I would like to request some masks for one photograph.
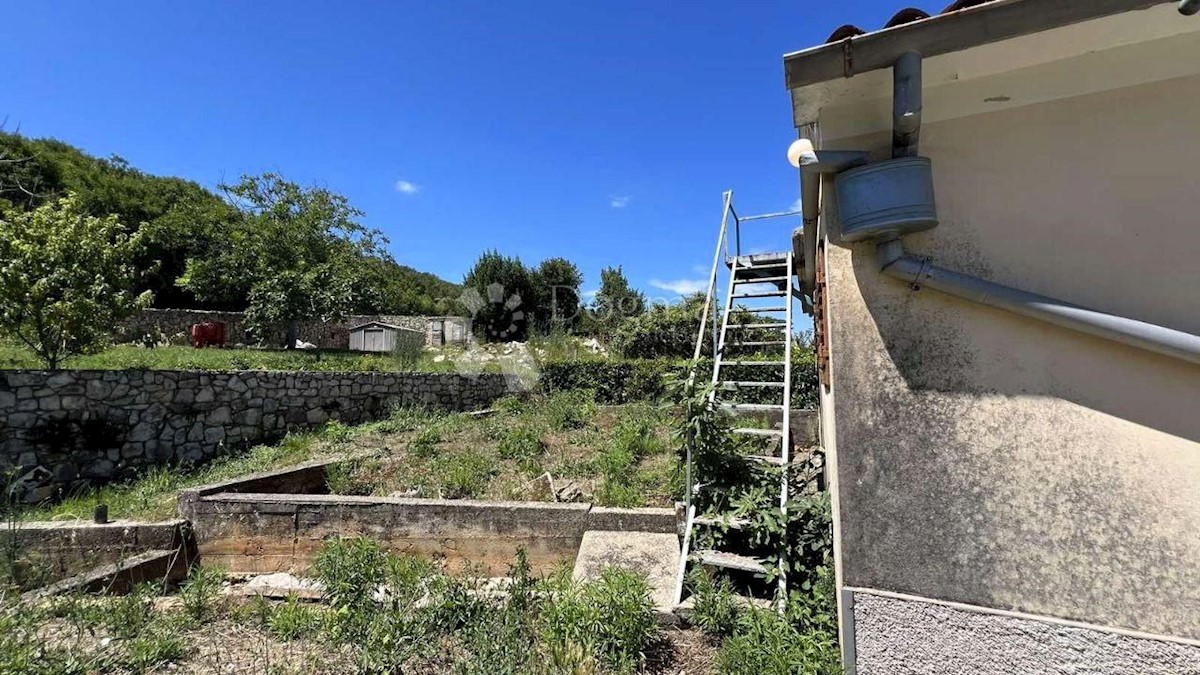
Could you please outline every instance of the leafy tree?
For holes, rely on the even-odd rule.
[[[225,235],[204,254],[190,258],[178,283],[203,300],[247,299],[246,324],[263,340],[276,328],[288,327],[287,346],[294,345],[296,323],[305,319],[339,320],[365,301],[379,301],[365,296],[378,291],[364,281],[364,261],[385,258],[380,246],[385,241],[378,231],[366,228],[356,221],[363,213],[349,204],[345,197],[321,187],[303,188],[271,172],[258,176],[244,176],[238,184],[220,186],[241,214]]]
[[[378,291],[355,308],[355,313],[370,314],[422,315],[458,315],[463,312],[459,301],[462,291],[460,286],[446,281],[432,274],[418,271],[385,258],[372,258],[362,261],[362,271],[365,285]]]
[[[697,293],[686,297],[676,304],[655,304],[642,314],[625,319],[614,332],[611,343],[614,348],[627,358],[669,358],[690,359],[693,355],[705,299],[705,295]],[[704,354],[711,355],[711,332],[705,331]]]
[[[619,326],[626,318],[638,316],[645,312],[646,302],[643,294],[631,288],[627,279],[624,275],[621,266],[613,268],[604,268],[601,272],[601,285],[594,302],[591,311],[596,330],[603,336],[611,338]]]
[[[473,317],[474,329],[479,336],[490,341],[509,341],[522,340],[527,337],[531,319],[537,312],[537,295],[534,285],[534,274],[516,257],[506,257],[494,249],[483,252],[464,279],[464,306]]]
[[[9,210],[0,217],[0,327],[36,354],[50,370],[56,370],[64,359],[94,351],[106,343],[117,323],[150,302],[150,293],[135,294],[134,289],[138,276],[135,260],[143,241],[140,233],[127,234],[115,214],[102,218],[86,215],[75,193],[27,211]]]
[[[544,331],[569,331],[579,324],[581,312],[580,286],[583,282],[583,277],[577,266],[565,258],[558,257],[547,259],[541,262],[534,276],[536,291],[536,305],[535,309],[539,328]]]

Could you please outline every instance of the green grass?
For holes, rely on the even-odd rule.
[[[128,482],[80,491],[57,503],[21,509],[20,520],[89,520],[97,504],[107,504],[112,520],[161,520],[175,516],[177,495],[181,490],[326,457],[357,456],[330,471],[329,482],[333,494],[384,496],[397,493],[436,498],[554,501],[544,474],[548,472],[558,487],[573,481],[582,489],[576,498],[607,506],[669,506],[682,494],[681,474],[671,435],[674,416],[648,404],[602,407],[575,391],[545,397],[500,399],[491,417],[400,408],[384,420],[350,427],[333,421],[319,432],[290,435],[276,445],[255,447],[239,455],[223,457],[195,469],[157,467]]]
[[[186,346],[147,348],[130,345],[116,345],[99,353],[72,358],[62,364],[62,368],[110,370],[132,369],[171,370],[231,370],[385,372],[417,371],[422,372],[453,372],[455,366],[450,358],[435,363],[433,352],[423,352],[417,357],[367,354],[345,351],[320,351],[269,349],[196,349]],[[44,366],[28,351],[14,344],[0,341],[0,370],[21,369],[39,369]]]
[[[573,483],[579,488],[576,498],[607,506],[670,506],[681,493],[680,468],[671,431],[677,420],[673,414],[646,404],[599,407],[587,392],[562,392],[550,396],[500,399],[492,416],[477,418],[468,415],[406,412],[403,423],[384,422],[361,427],[349,446],[373,453],[373,459],[337,471],[335,494],[405,495],[449,498],[548,501],[555,500],[548,474],[556,490]]]

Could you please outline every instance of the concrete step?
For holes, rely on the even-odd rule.
[[[707,549],[695,551],[695,559],[701,564],[707,566],[755,573],[760,574],[765,574],[766,568],[762,560],[756,558],[717,550]]]
[[[680,539],[674,534],[642,532],[593,530],[584,533],[573,570],[573,579],[581,581],[598,580],[604,567],[617,567],[645,575],[651,589],[651,598],[659,615],[665,617],[672,617],[676,579],[680,558]]]

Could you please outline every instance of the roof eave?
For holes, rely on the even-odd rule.
[[[986,4],[858,36],[784,55],[785,84],[789,90],[890,67],[902,53],[914,50],[928,58],[981,45],[1048,30],[1124,12],[1146,9],[1176,0],[998,0]]]

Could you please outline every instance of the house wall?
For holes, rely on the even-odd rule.
[[[827,438],[836,471],[839,568],[848,606],[870,591],[894,592],[1173,638],[1200,640],[1200,367],[926,290],[916,290],[878,273],[873,244],[840,245],[833,197],[825,192],[832,387],[825,395]],[[927,124],[922,133],[921,153],[932,158],[941,226],[905,239],[906,249],[943,267],[1128,317],[1200,334],[1200,240],[1194,170],[1200,147],[1195,111],[1200,109],[1200,77],[1189,77]],[[871,602],[871,622],[857,608],[847,634],[860,672],[1010,672],[1011,658],[967,663],[965,654],[915,652],[902,670],[879,657],[888,641],[955,639],[978,629],[965,621],[913,622],[904,602]],[[885,156],[891,133],[825,140],[825,148],[868,148]],[[1071,641],[1010,642],[1012,650],[1042,648],[1042,664],[1065,662]],[[1122,642],[1098,635],[1100,649],[1123,650]],[[1142,665],[1102,672],[1162,672]],[[1200,642],[1190,643],[1193,663],[1200,663]]]

